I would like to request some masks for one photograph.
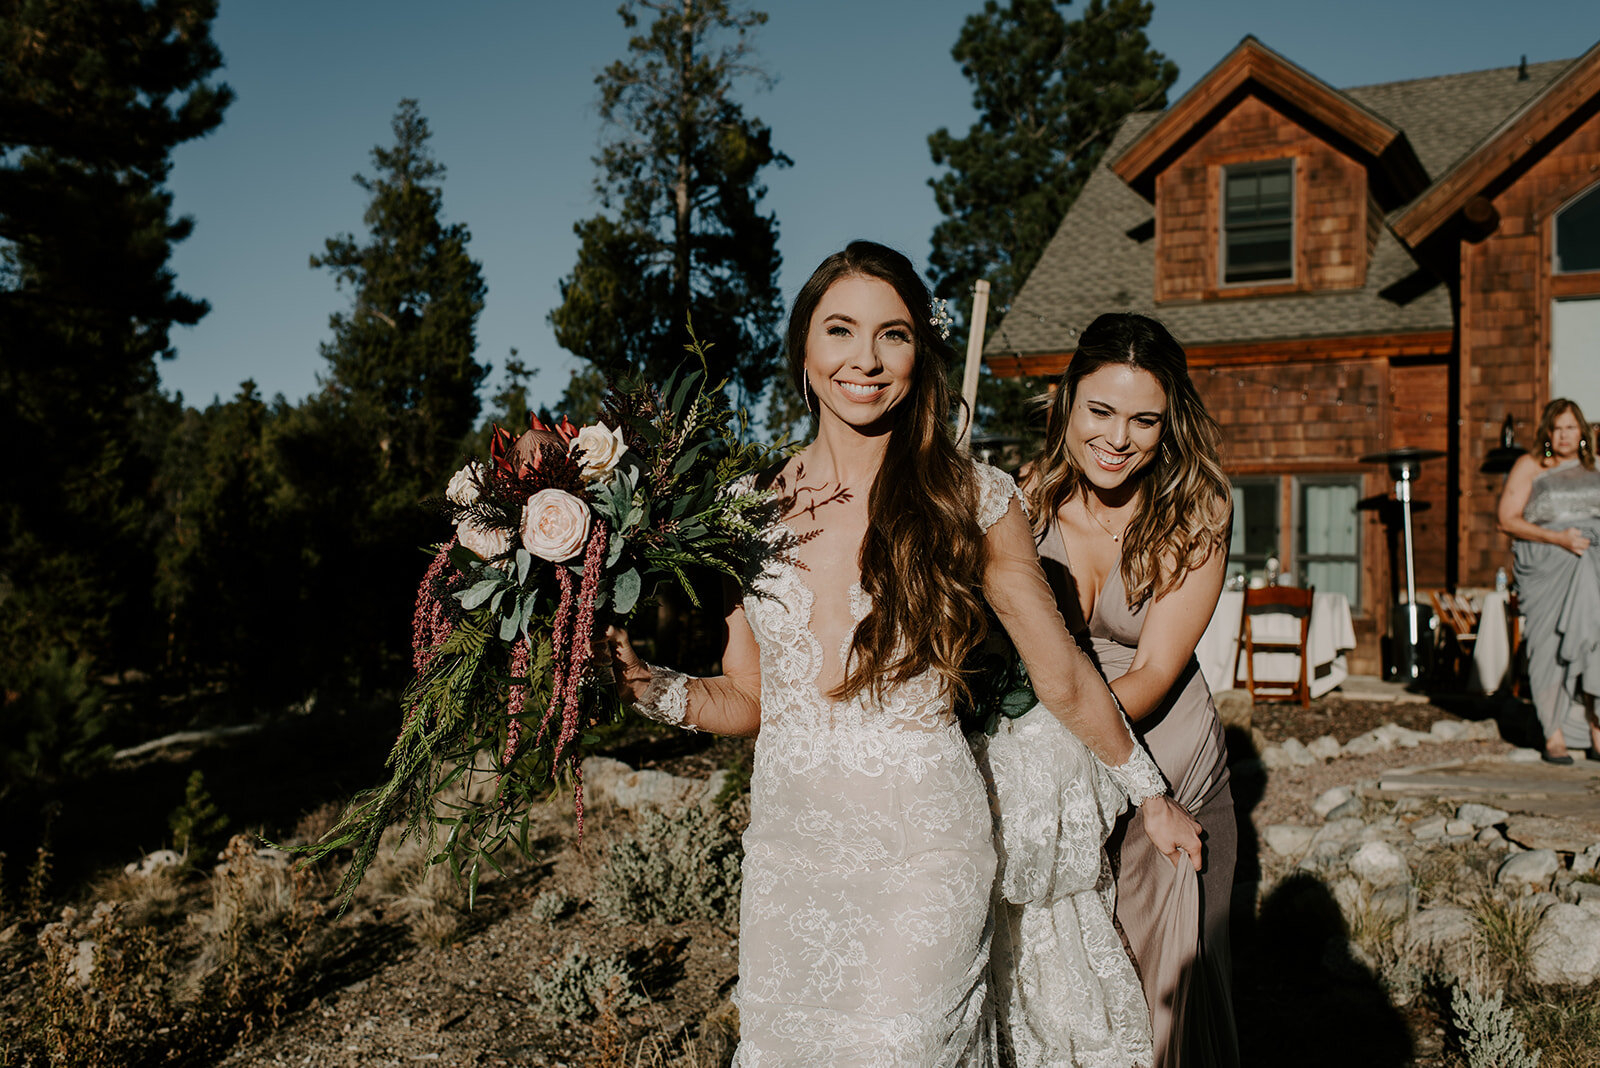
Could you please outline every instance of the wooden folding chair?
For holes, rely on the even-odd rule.
[[[1268,699],[1295,700],[1304,708],[1310,703],[1308,641],[1310,620],[1314,598],[1314,588],[1278,586],[1245,589],[1240,621],[1239,638],[1233,676],[1237,680],[1240,658],[1245,662],[1247,687],[1253,703],[1260,696]],[[1284,683],[1255,680],[1253,659],[1256,652],[1297,654],[1299,658],[1299,676],[1297,681]],[[1257,638],[1253,624],[1254,616],[1285,613],[1299,619],[1299,641],[1292,642]]]
[[[1448,662],[1451,667],[1451,680],[1458,682],[1463,681],[1471,663],[1477,635],[1478,615],[1465,598],[1448,590],[1431,590],[1430,595],[1436,618],[1435,645],[1437,663]]]

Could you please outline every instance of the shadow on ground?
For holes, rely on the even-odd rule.
[[[1243,1065],[1247,1068],[1276,1068],[1289,1063],[1301,1068],[1402,1068],[1413,1063],[1415,1053],[1406,1017],[1396,1009],[1375,974],[1352,956],[1345,921],[1330,888],[1310,873],[1298,873],[1279,883],[1255,906],[1255,891],[1262,877],[1259,844],[1250,815],[1264,795],[1267,773],[1247,732],[1230,727],[1227,738],[1239,835],[1231,941],[1234,954],[1234,1003]]]

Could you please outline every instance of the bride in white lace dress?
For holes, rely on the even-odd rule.
[[[984,634],[985,596],[1018,646],[1041,698],[1136,798],[1161,794],[1166,785],[1132,736],[1100,678],[1062,625],[1009,476],[961,456],[950,437],[944,343],[926,291],[906,257],[882,246],[858,241],[823,263],[796,299],[786,341],[791,368],[817,420],[817,437],[769,477],[786,507],[772,534],[779,551],[729,606],[722,676],[696,679],[641,662],[620,631],[609,635],[620,688],[645,715],[694,729],[757,737],[740,915],[739,1066],[987,1066],[996,1062],[995,1033],[987,989],[990,902],[996,864],[991,811],[983,781],[951,708],[965,658]],[[1171,850],[1194,837],[1186,816],[1177,810],[1150,835]]]

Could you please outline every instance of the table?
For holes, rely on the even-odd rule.
[[[1340,592],[1315,593],[1308,635],[1308,678],[1312,697],[1322,696],[1339,685],[1348,675],[1345,653],[1355,647],[1355,637],[1348,599]],[[1196,651],[1206,681],[1213,692],[1235,688],[1234,669],[1244,592],[1224,590]],[[1255,679],[1274,683],[1297,681],[1300,669],[1299,658],[1295,653],[1255,653],[1254,660]],[[1263,641],[1299,643],[1299,619],[1287,613],[1264,613],[1253,617],[1253,632]]]
[[[1475,692],[1496,693],[1504,685],[1512,662],[1512,652],[1507,616],[1509,592],[1489,590],[1483,594],[1478,605],[1479,617],[1472,655],[1472,667],[1468,680],[1469,689]]]

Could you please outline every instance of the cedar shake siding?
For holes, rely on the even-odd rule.
[[[1418,587],[1490,586],[1497,568],[1509,566],[1509,540],[1497,532],[1494,512],[1503,477],[1478,472],[1508,413],[1525,447],[1550,392],[1551,301],[1600,294],[1600,270],[1556,275],[1552,269],[1555,213],[1600,183],[1600,45],[1578,59],[1338,90],[1248,37],[1166,112],[1129,115],[1007,313],[987,334],[984,357],[996,374],[1056,374],[1069,362],[1079,330],[1102,311],[1131,310],[1157,317],[1186,345],[1196,386],[1223,427],[1225,469],[1258,503],[1277,502],[1276,553],[1292,573],[1303,574],[1302,507],[1316,488],[1338,483],[1342,501],[1358,492],[1359,577],[1346,567],[1359,635],[1351,670],[1374,674],[1402,568],[1386,470],[1357,462],[1364,454],[1410,445],[1448,453],[1424,465],[1413,496]],[[1231,284],[1224,279],[1225,180],[1231,168],[1276,167],[1292,166],[1292,273]],[[1600,411],[1600,395],[1579,403]]]

